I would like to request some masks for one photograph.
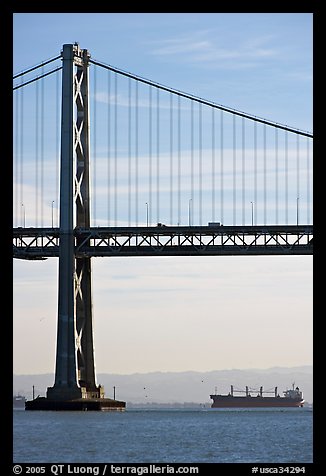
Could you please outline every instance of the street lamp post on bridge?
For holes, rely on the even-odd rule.
[[[189,199],[188,208],[188,225],[191,226],[192,224],[192,198]]]
[[[148,228],[149,225],[149,206],[147,202],[146,203],[146,224]]]

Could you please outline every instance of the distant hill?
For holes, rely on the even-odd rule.
[[[235,389],[244,390],[246,385],[258,390],[261,385],[266,390],[273,390],[276,385],[280,394],[285,390],[291,387],[293,382],[302,389],[306,402],[313,403],[313,367],[308,365],[297,367],[275,367],[267,369],[242,369],[219,370],[204,372],[191,371],[181,372],[163,372],[137,373],[126,375],[101,373],[97,374],[97,382],[105,387],[105,396],[113,398],[114,386],[116,398],[131,403],[177,403],[192,402],[200,404],[212,403],[208,395],[216,392],[221,393],[229,392],[231,384]],[[53,385],[54,379],[53,374],[43,374],[39,375],[13,375],[13,394],[19,393],[31,400],[33,384],[35,391],[35,395],[45,395],[47,387]]]

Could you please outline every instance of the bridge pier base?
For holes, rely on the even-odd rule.
[[[54,411],[124,411],[126,406],[125,402],[104,397],[104,389],[101,385],[90,390],[84,387],[61,385],[56,384],[52,387],[48,387],[46,397],[38,397],[25,403],[25,410]]]
[[[64,399],[53,399],[46,397],[38,397],[35,399],[30,401],[26,401],[25,406],[25,410],[52,411],[125,411],[125,402],[115,400],[108,398],[86,398]]]

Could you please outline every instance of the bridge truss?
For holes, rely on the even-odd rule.
[[[273,225],[269,226],[213,226],[175,227],[169,226],[147,227],[106,227],[76,228],[73,233],[74,238],[74,253],[76,257],[83,258],[87,257],[156,256],[251,255],[309,255],[313,253],[313,229],[312,225],[288,226]],[[13,234],[14,258],[35,260],[59,257],[60,241],[60,228],[55,228],[15,228]]]

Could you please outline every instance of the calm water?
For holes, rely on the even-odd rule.
[[[272,409],[164,410],[152,410],[130,409],[123,413],[89,412],[29,412],[18,410],[14,411],[13,429],[14,463],[187,463],[244,463],[248,462],[309,463],[313,462],[312,439],[312,410],[305,408],[294,409]]]

